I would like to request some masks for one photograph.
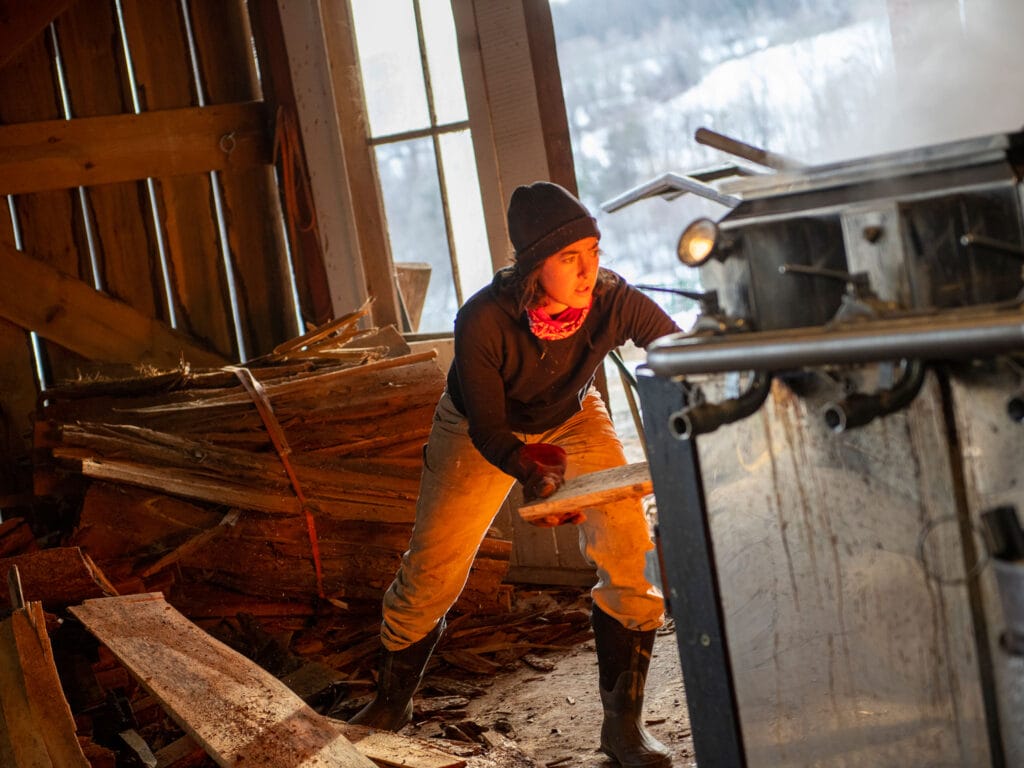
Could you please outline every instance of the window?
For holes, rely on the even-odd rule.
[[[429,264],[430,277],[418,324],[414,319],[410,330],[427,333],[450,332],[456,311],[466,298],[490,280],[492,273],[450,0],[351,0],[352,16],[368,118],[368,132],[375,155],[393,261],[399,270],[403,264]],[[410,314],[417,315],[415,296],[404,297]]]

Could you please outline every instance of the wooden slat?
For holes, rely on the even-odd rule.
[[[104,290],[149,316],[166,320],[165,297],[151,207],[145,183],[139,181],[100,184],[84,191],[92,227],[95,256]],[[76,132],[82,127],[76,119],[123,115],[133,111],[124,69],[116,11],[113,3],[78,3],[56,21],[55,29],[64,65],[65,83],[70,99],[70,108]],[[52,149],[67,154],[70,147],[80,146],[92,163],[109,169],[111,161],[119,157],[120,145],[90,148],[73,141],[53,145]],[[54,184],[48,172],[31,175],[35,183]],[[95,169],[86,168],[86,176]],[[0,148],[5,145],[0,136]],[[0,157],[7,151],[0,149]]]
[[[49,121],[0,126],[0,194],[17,194],[158,177],[164,177],[270,164],[270,141],[265,133],[263,108],[259,101],[197,108],[170,109],[146,113]],[[233,146],[229,154],[222,147]]]
[[[233,164],[218,174],[224,201],[227,237],[234,266],[240,317],[249,358],[269,352],[278,344],[304,330],[297,326],[288,265],[284,223],[276,180],[269,155],[266,164],[252,168]],[[245,0],[193,0],[189,5],[203,88],[209,104],[223,104],[260,99],[260,94]],[[274,114],[264,114],[268,137]]]
[[[21,328],[0,318],[0,359],[5,362],[0,368],[0,497],[13,495],[32,488],[31,471],[28,464],[20,459],[29,455],[32,445],[32,427],[30,417],[34,410],[37,387],[29,334]],[[10,217],[0,214],[0,243],[13,245],[14,239]]]
[[[72,4],[73,0],[35,0],[28,2],[21,0],[0,0],[0,69],[17,56],[24,47],[43,32],[53,20]]]
[[[239,359],[232,317],[229,285],[223,262],[209,174],[160,177],[157,188],[165,232],[178,327],[229,359]],[[198,106],[185,27],[181,14],[181,4],[155,0],[124,0],[122,7],[126,35],[132,55],[142,112]]]
[[[89,764],[77,740],[74,720],[63,694],[46,628],[44,613],[39,603],[29,603],[0,624],[0,765],[39,768],[88,768]]]
[[[526,520],[534,520],[584,510],[588,507],[598,506],[631,497],[638,497],[653,493],[647,462],[642,462],[582,475],[567,481],[563,486],[549,497],[530,502],[519,507],[519,515]]]
[[[224,359],[155,320],[146,316],[124,303],[107,297],[79,280],[59,272],[9,246],[0,244],[0,273],[5,277],[0,283],[0,316],[28,330],[32,330],[88,358],[110,362],[146,363],[165,368],[177,368],[182,358],[195,365],[221,365]],[[30,292],[24,286],[33,286]]]
[[[147,594],[88,601],[70,610],[131,671],[187,734],[196,740],[220,766],[262,766],[268,768],[287,765],[296,768],[357,766],[367,768],[375,764],[345,737],[346,725],[315,713],[286,685],[235,651],[205,633],[165,602],[161,594]],[[419,753],[431,757],[432,763],[395,759],[397,737],[376,741],[370,736],[366,747],[385,750],[379,757],[393,764],[437,768],[458,766],[461,761],[422,749]]]
[[[66,274],[91,280],[88,250],[76,197],[70,190],[61,190],[14,196],[14,206],[23,245],[33,256]],[[62,113],[48,36],[38,36],[21,51],[20,55],[0,70],[0,124],[12,124],[59,119]],[[46,370],[53,380],[68,379],[88,370],[83,358],[55,344],[44,342],[43,347]],[[13,287],[24,289],[25,284],[13,283]]]

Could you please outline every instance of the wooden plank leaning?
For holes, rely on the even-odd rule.
[[[255,768],[364,768],[368,766],[404,764],[413,768],[457,768],[465,762],[437,750],[418,747],[410,750],[404,740],[393,734],[365,733],[315,712],[281,681],[202,630],[165,602],[160,592],[90,600],[69,610],[100,640],[159,702],[178,725],[221,766]],[[361,737],[359,748],[352,742]]]

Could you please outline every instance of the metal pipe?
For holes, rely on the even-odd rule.
[[[796,170],[807,167],[804,164],[783,155],[748,144],[709,129],[702,127],[696,130],[694,138],[697,142],[720,150],[763,166],[777,170]]]
[[[608,357],[612,360],[617,368],[633,421],[646,459],[647,451],[647,442],[643,424],[642,415],[634,394],[638,386],[636,377],[623,360],[619,351],[615,349],[608,353]]]
[[[827,404],[823,411],[825,421],[830,430],[836,433],[865,425],[876,418],[893,413],[909,405],[918,394],[924,381],[926,366],[921,360],[912,360],[907,363],[903,374],[893,387],[870,394],[854,393],[841,401]]]
[[[686,440],[715,431],[719,426],[740,420],[754,413],[765,401],[771,388],[772,374],[764,372],[756,372],[746,391],[734,398],[717,403],[704,403],[684,408],[671,414],[669,422],[670,430],[677,439]]]
[[[1018,245],[975,234],[966,234],[960,237],[960,243],[966,247],[976,246],[980,248],[1019,257],[1024,257],[1024,249]]]
[[[664,337],[652,343],[647,349],[647,365],[656,374],[666,376],[751,370],[766,371],[786,371],[811,366],[873,362],[918,358],[923,360],[970,359],[1024,350],[1024,313],[1017,304],[1011,309],[972,309],[901,318],[857,321],[846,324],[718,336],[677,334]]]

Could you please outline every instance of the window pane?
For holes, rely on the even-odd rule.
[[[463,300],[468,299],[476,290],[490,282],[493,270],[484,222],[484,215],[470,133],[466,130],[457,133],[447,134],[440,137],[442,160],[447,188],[450,215]]]
[[[454,22],[450,0],[420,0],[421,13],[437,123],[444,124],[466,120],[468,115],[463,87],[462,74],[458,54]]]
[[[352,0],[353,17],[371,134],[377,136],[424,128],[430,125],[413,8],[411,0]]]
[[[457,307],[432,140],[426,138],[378,146],[376,154],[392,252],[393,262],[424,262],[431,265],[431,275],[418,332],[451,332]]]
[[[582,0],[550,3],[579,188],[585,203],[597,212],[599,204],[669,171],[685,173],[735,159],[692,140],[697,127],[707,127],[746,142],[811,162],[818,150],[839,150],[839,131],[866,116],[863,133],[872,125],[885,101],[879,79],[891,62],[888,9],[915,3],[860,0],[853,2],[765,0],[731,3],[702,0],[670,4],[655,0],[607,0],[595,14],[595,3]],[[726,208],[694,195],[682,195],[670,201],[656,198],[638,202],[610,215],[599,215],[605,264],[634,281],[697,289],[699,272],[681,265],[675,257],[675,244],[685,225],[697,217],[721,218]],[[686,327],[697,313],[695,304],[684,299],[674,303],[663,293],[654,297]]]

